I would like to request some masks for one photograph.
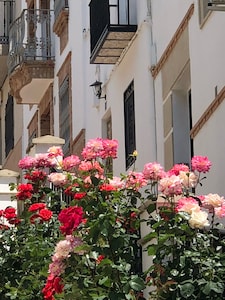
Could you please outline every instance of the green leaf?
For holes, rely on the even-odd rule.
[[[148,255],[151,256],[155,255],[157,251],[158,245],[150,245],[147,247]]]
[[[150,214],[156,210],[156,203],[154,203],[150,204],[147,208],[147,212]]]
[[[136,278],[131,279],[129,282],[130,287],[134,290],[136,291],[140,291],[144,289],[145,288],[145,284],[142,278],[138,277],[134,277]]]
[[[182,297],[187,298],[191,296],[194,292],[195,288],[193,284],[189,282],[187,282],[179,286],[180,290],[180,293]]]
[[[217,294],[221,294],[222,295],[224,288],[224,284],[220,282],[215,282],[209,281],[209,283],[208,281],[202,291],[205,295],[209,295],[211,291],[213,291],[217,293]]]

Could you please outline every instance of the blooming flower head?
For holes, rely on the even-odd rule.
[[[55,157],[63,156],[63,152],[61,147],[59,146],[53,146],[49,148],[47,152],[48,152],[48,156],[52,158]]]
[[[104,191],[109,192],[116,191],[117,189],[117,188],[109,183],[104,183],[100,185],[99,188],[100,191]]]
[[[181,171],[186,172],[186,173],[190,171],[188,166],[184,164],[175,164],[168,172],[167,171],[168,175],[174,175],[178,176],[179,175]]]
[[[220,218],[224,218],[225,216],[225,202],[223,205],[219,207],[215,207],[215,215]]]
[[[46,172],[42,170],[35,169],[33,170],[32,171],[28,173],[28,171],[24,176],[24,178],[31,182],[35,184],[36,183],[39,181],[45,181],[46,177],[47,179],[47,174]]]
[[[147,179],[155,181],[158,181],[164,177],[165,177],[165,172],[162,166],[158,163],[154,162],[155,163],[148,163],[144,165],[143,174],[146,180]]]
[[[85,192],[79,192],[75,193],[73,197],[75,200],[79,200],[85,197],[87,193]]]
[[[62,164],[62,166],[63,170],[68,171],[74,170],[72,169],[77,166],[80,162],[80,161],[79,157],[75,155],[70,155],[72,156],[69,156],[63,159]]]
[[[48,175],[48,180],[54,184],[56,186],[62,186],[67,182],[67,178],[66,174],[62,173],[54,172]]]
[[[207,157],[201,156],[194,156],[191,161],[192,170],[195,171],[201,172],[205,173],[209,171],[211,166],[211,162],[209,161]]]
[[[118,157],[117,156],[118,142],[118,141],[114,139],[103,139],[102,142],[103,146],[103,150],[100,156],[103,159],[105,159],[109,157],[114,158]]]
[[[73,231],[77,229],[77,228],[82,222],[83,215],[83,211],[82,207],[75,206],[71,206],[62,210],[59,214],[58,219],[61,223],[62,224],[60,227],[61,232],[65,235],[68,235],[72,234]]]
[[[165,195],[171,197],[169,196],[181,195],[182,193],[182,183],[179,177],[180,176],[173,175],[171,176],[167,176],[163,178],[159,181],[159,191]]]
[[[18,200],[22,200],[31,199],[33,194],[32,195],[33,191],[33,187],[31,183],[30,185],[29,183],[27,184],[19,184],[17,188],[18,192],[17,192],[16,196]]]
[[[30,169],[34,167],[36,163],[36,159],[35,158],[30,156],[25,156],[27,157],[22,158],[19,162],[18,164],[19,168],[24,169]]]
[[[2,212],[4,213],[2,213],[5,218],[9,220],[10,219],[15,218],[17,217],[16,213],[16,209],[13,207],[9,206]]]
[[[101,154],[104,148],[103,146],[102,139],[100,138],[95,138],[97,139],[92,139],[88,141],[88,142],[84,148],[82,152],[82,155],[84,159],[91,160],[101,156]]]
[[[97,138],[95,139],[91,139],[86,145],[82,152],[82,155],[84,159],[89,160],[95,159],[98,157],[104,159],[108,158],[109,157],[116,158],[117,156],[118,141],[114,139],[107,139]]]
[[[98,161],[81,161],[81,162],[78,168],[80,170],[78,171],[85,172],[92,172],[93,175],[94,172],[100,174],[98,175],[103,175],[104,171],[104,169],[103,169]]]
[[[179,175],[179,179],[180,178],[182,183],[185,188],[192,188],[196,187],[198,181],[198,177],[194,172],[190,172],[180,171],[178,177]]]
[[[50,274],[47,279],[46,285],[45,286],[42,290],[43,295],[45,300],[54,300],[54,294],[58,293],[59,294],[63,292],[64,284],[63,286],[62,281],[60,277],[52,274]]]
[[[68,258],[69,255],[73,248],[71,243],[70,240],[66,239],[58,242],[55,248],[55,252],[53,258],[53,260],[61,260],[67,258]]]
[[[191,228],[195,229],[195,228],[199,229],[203,229],[205,227],[209,226],[208,215],[208,213],[204,211],[198,210],[192,210],[191,216],[189,220],[189,224]]]
[[[59,259],[55,259],[49,266],[49,273],[50,273],[55,276],[59,276],[63,274],[65,270],[66,266],[66,265],[64,261]]]
[[[144,176],[143,173],[139,172],[130,171],[127,177],[126,184],[126,188],[131,189],[138,190],[144,186],[148,185],[147,184],[147,181]]]
[[[200,207],[198,201],[191,197],[186,197],[188,198],[180,198],[177,203],[176,207],[176,211],[178,212],[182,211],[191,214],[193,210],[197,210],[196,211],[200,210]]]
[[[109,183],[113,186],[118,190],[119,189],[123,189],[125,185],[125,182],[123,180],[122,181],[120,177],[115,176],[111,179],[109,179]]]
[[[35,159],[36,157],[35,167],[38,168],[43,168],[48,167],[50,168],[55,166],[56,165],[56,161],[50,157],[48,153],[38,153],[40,154],[36,154]]]
[[[39,211],[40,210],[46,208],[46,204],[44,203],[35,203],[31,205],[30,206],[28,210],[28,211],[33,212]]]
[[[51,210],[44,208],[39,211],[39,215],[43,221],[49,221],[52,217],[53,214]]]
[[[210,206],[214,208],[217,207],[219,207],[225,204],[225,200],[224,197],[219,196],[218,194],[214,194],[210,193],[210,194],[204,196],[204,200],[203,198],[202,203],[205,206]]]

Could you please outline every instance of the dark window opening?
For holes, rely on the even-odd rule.
[[[127,169],[134,163],[135,159],[132,155],[134,151],[135,149],[136,151],[136,145],[135,124],[135,115],[134,94],[134,84],[133,80],[124,93],[124,116],[125,136],[125,149],[126,169]]]
[[[5,156],[7,157],[10,151],[10,150],[14,148],[14,109],[13,100],[13,96],[9,95],[8,98],[5,110]]]

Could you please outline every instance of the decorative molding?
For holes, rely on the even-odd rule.
[[[195,138],[198,133],[205,124],[210,118],[212,115],[223,101],[224,101],[225,97],[225,85],[213,101],[208,107],[197,122],[193,127],[190,133],[191,138]]]
[[[194,4],[191,4],[186,14],[175,33],[173,37],[166,48],[158,62],[155,66],[152,66],[150,70],[154,79],[156,78],[160,71],[175,47],[184,30],[185,30],[188,25],[188,23],[193,14],[194,10]]]
[[[58,37],[60,37],[64,31],[65,27],[69,26],[68,25],[69,11],[64,8],[60,13],[55,21],[54,25],[53,26],[53,32],[55,32],[56,33]]]
[[[77,136],[75,138],[72,143],[72,153],[78,155],[80,157],[81,157],[81,153],[85,145],[85,129],[83,129],[85,128],[81,129]]]
[[[34,78],[44,78],[42,79],[50,78],[54,78],[54,62],[51,60],[48,61],[44,62],[39,61],[25,62],[24,62],[10,74],[9,79],[10,90],[10,94],[15,98],[18,104],[22,103],[23,100],[20,95],[20,92],[24,86],[28,85]]]

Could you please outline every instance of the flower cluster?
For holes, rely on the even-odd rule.
[[[184,164],[175,164],[168,172],[157,162],[146,163],[140,173],[134,169],[120,176],[108,176],[104,163],[106,159],[116,159],[117,153],[118,141],[98,138],[89,141],[82,152],[83,159],[75,155],[64,157],[61,147],[52,147],[46,152],[32,157],[28,156],[20,160],[19,167],[23,170],[25,182],[18,184],[15,199],[24,203],[24,211],[20,219],[16,216],[16,210],[10,207],[0,211],[0,230],[8,233],[4,248],[0,253],[2,257],[7,256],[1,266],[7,278],[0,279],[0,284],[4,287],[0,293],[3,298],[7,295],[14,297],[15,289],[21,299],[39,300],[70,299],[116,299],[145,300],[143,292],[147,286],[151,286],[150,295],[158,299],[223,299],[225,273],[223,264],[225,241],[221,233],[221,227],[215,219],[225,218],[225,198],[216,194],[196,195],[197,188],[204,178],[202,175],[210,171],[211,163],[206,156],[194,156],[190,163],[190,167]],[[151,258],[151,263],[143,272],[141,257],[142,246]],[[15,266],[21,265],[22,271],[8,272],[8,264]],[[141,224],[150,229],[146,236],[140,237]],[[10,253],[19,253],[21,257],[15,255],[11,261]],[[32,286],[33,292],[29,290],[26,295],[26,286]],[[137,151],[132,154],[137,160]],[[8,232],[13,226],[16,231]],[[13,239],[7,237],[13,235]]]
[[[13,207],[10,206],[4,209],[5,210],[0,210],[0,230],[10,229],[9,228],[9,224],[14,225],[16,225],[20,223],[20,219],[18,217],[16,213],[16,209]]]

